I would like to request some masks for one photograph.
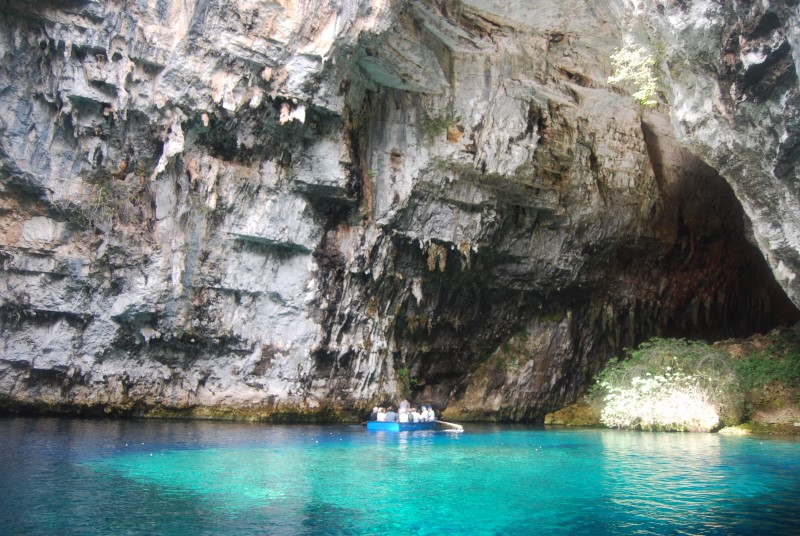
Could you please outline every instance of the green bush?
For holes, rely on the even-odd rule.
[[[460,121],[460,118],[451,113],[432,115],[423,109],[421,116],[421,129],[424,135],[429,142],[433,142],[437,136],[445,132],[448,128],[453,127]]]
[[[406,398],[411,396],[412,390],[418,383],[417,378],[410,376],[410,370],[404,367],[396,370],[399,393]]]
[[[715,429],[720,423],[719,411],[711,399],[709,393],[701,387],[697,377],[680,373],[667,372],[667,374],[632,378],[630,386],[624,387],[615,387],[610,384],[605,385],[608,392],[601,415],[601,421],[608,426],[616,428],[671,431],[709,431]]]
[[[756,349],[734,356],[722,348],[699,341],[654,338],[627,352],[626,360],[612,359],[598,376],[589,394],[594,404],[602,406],[601,421],[610,427],[655,430],[710,430],[718,426],[739,424],[752,407],[769,407],[773,404],[800,402],[800,329],[783,329],[772,332],[764,342],[763,337],[740,347]],[[713,424],[716,416],[720,424]]]
[[[623,82],[632,82],[638,90],[632,95],[644,106],[655,106],[658,89],[658,79],[655,72],[656,62],[654,56],[645,49],[627,46],[614,52],[611,57],[611,61],[614,67],[614,73],[607,81],[612,84]]]
[[[610,427],[656,430],[676,430],[697,431],[714,429],[720,424],[734,424],[740,422],[744,400],[729,353],[701,342],[678,339],[662,339],[656,338],[642,344],[624,360],[612,360],[598,376],[591,395],[596,398],[603,397],[605,405],[600,420]]]
[[[750,390],[763,387],[773,383],[781,384],[790,387],[800,385],[800,336],[794,330],[786,330],[778,333],[768,349],[749,354],[735,363],[735,370],[743,389]]]

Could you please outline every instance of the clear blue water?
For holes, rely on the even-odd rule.
[[[209,534],[466,534],[800,534],[800,443],[796,440],[692,434],[676,434],[468,425],[464,435],[436,432],[394,433],[366,432],[361,426],[272,426],[253,424],[159,421],[96,421],[2,417],[0,427],[0,534],[165,534],[186,535]]]

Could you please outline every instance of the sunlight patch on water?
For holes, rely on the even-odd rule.
[[[121,477],[145,484],[158,486],[168,494],[191,494],[199,496],[213,496],[215,500],[229,503],[227,507],[238,508],[249,507],[286,496],[292,483],[297,480],[296,467],[288,457],[277,461],[266,449],[247,449],[239,450],[209,449],[205,450],[188,450],[122,455],[99,462],[87,463],[87,467],[97,471],[112,471]]]

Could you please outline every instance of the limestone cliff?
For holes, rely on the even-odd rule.
[[[406,392],[459,418],[535,420],[573,400],[612,353],[654,334],[715,339],[743,335],[797,322],[797,130],[797,9],[785,3],[744,10],[703,2],[629,4],[621,1],[451,2],[196,0],[43,1],[1,0],[0,5],[0,228],[2,232],[0,400],[6,409],[259,417],[278,419],[357,417],[362,410]],[[651,111],[638,105],[627,88],[608,85],[611,52],[631,40],[661,51],[662,103]]]
[[[670,113],[686,147],[721,174],[730,184],[745,211],[753,240],[759,247],[777,279],[794,303],[800,302],[800,279],[796,278],[800,267],[800,210],[799,185],[800,87],[800,11],[796,1],[747,3],[725,2],[640,2],[630,12],[637,22],[630,25],[640,32],[648,33],[649,46],[658,50],[666,78],[665,85],[671,107]]]

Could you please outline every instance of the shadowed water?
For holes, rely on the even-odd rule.
[[[715,534],[796,533],[800,524],[800,441],[719,436],[712,434],[673,434],[469,425],[465,434],[434,432],[394,433],[368,432],[359,426],[293,426],[167,421],[93,421],[0,417],[0,534],[602,534]]]

